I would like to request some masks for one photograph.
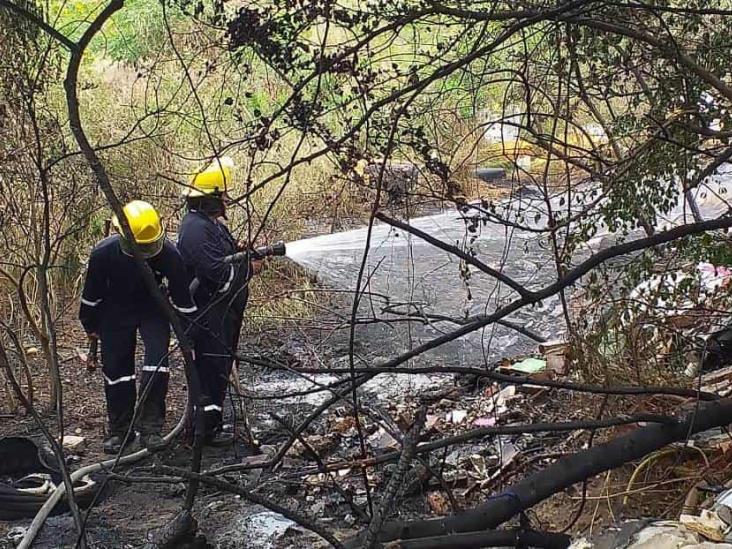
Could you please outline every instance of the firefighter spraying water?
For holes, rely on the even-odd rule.
[[[195,401],[204,414],[204,443],[219,447],[233,442],[233,434],[224,431],[222,417],[226,389],[235,358],[245,308],[248,300],[250,279],[260,268],[262,256],[237,242],[223,221],[225,217],[227,194],[233,184],[232,176],[234,164],[230,158],[217,158],[205,169],[193,177],[190,184],[182,193],[188,210],[181,223],[178,238],[178,247],[186,264],[191,282],[190,290],[200,311],[191,335],[194,343],[195,365],[201,380],[202,395],[196,395]]]

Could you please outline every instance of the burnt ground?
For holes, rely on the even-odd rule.
[[[390,379],[386,384],[359,393],[364,410],[360,417],[370,458],[399,449],[399,444],[387,433],[407,429],[418,407],[414,395],[429,390],[443,390],[443,396],[429,407],[423,440],[438,440],[481,425],[593,419],[602,407],[602,398],[527,387],[515,391],[473,379],[443,376],[441,383],[432,378],[417,380]],[[351,409],[343,403],[332,408],[312,425],[305,437],[308,448],[297,442],[277,469],[259,474],[230,473],[225,480],[253,487],[270,500],[311,517],[343,539],[365,527],[359,516],[369,508],[361,470],[354,461],[361,457],[356,424]],[[443,477],[439,483],[422,464],[416,464],[407,477],[391,518],[409,518],[442,515],[481,503],[514,481],[543,467],[560,456],[586,448],[591,434],[583,430],[572,434],[480,438],[426,455],[425,462]],[[722,481],[730,461],[729,446],[704,451],[711,466],[705,469],[699,453],[679,453],[661,457],[628,487],[635,463],[589,481],[584,499],[581,485],[556,495],[526,514],[534,527],[583,535],[597,532],[626,517],[677,517],[688,489],[699,479],[700,472]],[[290,434],[272,414],[294,425],[318,404],[319,394],[286,397],[290,393],[304,390],[302,379],[295,373],[248,365],[240,369],[244,398],[236,397],[228,416],[241,436],[236,448],[205,450],[203,470],[238,463],[259,452],[269,456]],[[110,481],[97,506],[90,513],[87,528],[90,545],[97,548],[142,547],[150,530],[166,525],[182,507],[184,488],[182,483],[157,484]],[[316,547],[323,542],[272,513],[237,496],[203,486],[194,509],[201,531],[212,545],[223,548]],[[104,458],[101,449],[105,419],[101,372],[88,373],[76,355],[83,336],[71,321],[62,328],[66,338],[61,342],[66,432],[86,437],[86,447],[68,457],[72,469]],[[309,328],[308,322],[298,321],[298,326],[286,325],[246,335],[242,353],[277,361],[295,369],[316,363],[343,366],[343,337]],[[637,399],[610,398],[604,405],[604,417],[625,413],[665,413],[679,409],[679,400],[656,398]],[[149,475],[155,463],[187,467],[191,448],[181,439],[164,452],[118,472],[132,477]],[[73,547],[74,525],[68,514],[50,518],[36,546],[41,547]],[[171,427],[185,408],[185,388],[180,359],[174,354],[168,405],[168,423]],[[4,411],[0,435],[40,436],[30,417]],[[392,462],[367,469],[371,500],[375,506],[395,466]],[[13,547],[13,534],[30,522],[0,523],[0,547]],[[36,356],[33,362],[37,404],[46,402],[42,361]],[[342,463],[338,470],[328,474],[318,473],[310,448],[324,463]],[[635,427],[621,427],[596,433],[595,444]],[[243,417],[251,424],[257,448],[248,445]],[[45,419],[50,426],[56,419],[46,412]]]

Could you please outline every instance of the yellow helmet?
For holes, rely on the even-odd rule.
[[[152,205],[145,201],[135,200],[124,206],[123,210],[136,242],[140,248],[143,256],[149,258],[158,254],[164,245],[164,233],[159,214]],[[112,219],[112,223],[121,236],[121,243],[123,251],[131,256],[131,250],[124,236],[118,219],[116,215]]]
[[[198,197],[208,195],[226,193],[232,182],[232,173],[234,166],[233,160],[229,157],[221,157],[214,160],[206,169],[194,175],[190,182],[189,186],[183,188],[182,195],[188,197]]]

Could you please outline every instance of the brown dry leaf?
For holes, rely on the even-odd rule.
[[[311,449],[321,456],[330,452],[336,448],[338,444],[339,438],[336,433],[331,433],[325,436],[315,435],[308,437],[305,440]],[[306,456],[308,453],[304,446],[297,440],[288,453],[295,456]]]
[[[727,440],[726,440],[719,442],[716,446],[721,452],[723,455],[727,455],[732,449],[732,442]]]
[[[427,501],[433,513],[439,515],[444,515],[449,512],[450,506],[448,498],[440,492],[431,492],[427,494]]]
[[[334,431],[341,434],[355,427],[355,418],[352,416],[347,416],[344,418],[337,418],[332,428]]]
[[[424,428],[425,432],[429,432],[433,430],[440,419],[440,417],[436,415],[429,415],[429,413],[426,417],[425,424]]]

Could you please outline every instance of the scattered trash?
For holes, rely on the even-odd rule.
[[[579,538],[581,539],[574,540],[568,549],[593,549],[593,544],[585,538]]]
[[[732,490],[727,490],[721,493],[717,499],[713,508],[715,511],[722,507],[726,507],[728,509],[732,509]],[[732,526],[732,523],[729,524]]]
[[[474,420],[473,425],[477,427],[492,427],[496,425],[496,417],[481,417]]]
[[[498,453],[500,457],[500,464],[501,468],[503,468],[510,464],[519,454],[518,450],[514,444],[510,442],[504,442],[499,440],[497,445]]]
[[[340,439],[336,433],[331,433],[327,435],[313,435],[305,439],[308,447],[321,456],[330,452],[336,448]],[[291,448],[289,453],[294,456],[299,457],[305,456],[310,452],[298,440]]]
[[[310,507],[310,509],[311,513],[315,515],[320,515],[324,511],[326,507],[326,503],[323,501],[319,501]]]
[[[496,400],[500,403],[504,403],[510,399],[516,396],[517,389],[515,385],[508,385],[498,392],[496,396]]]
[[[727,367],[702,375],[701,380],[701,391],[718,394],[720,396],[728,396],[732,391],[732,366]]]
[[[667,522],[652,526],[646,528],[639,533],[635,541],[629,546],[635,549],[659,549],[665,547],[680,547],[684,545],[699,543],[701,540],[698,535],[685,529],[683,526],[672,522]]]
[[[505,387],[495,394],[488,400],[485,411],[499,417],[508,412],[508,402],[516,398],[519,398],[517,394],[517,387],[514,385],[510,385]]]
[[[457,467],[465,461],[470,459],[470,457],[480,453],[488,451],[485,446],[481,445],[469,445],[471,446],[459,447],[453,450],[446,456],[445,461],[446,464],[452,467]]]
[[[368,437],[368,441],[373,447],[383,450],[390,449],[397,449],[399,445],[398,441],[382,428],[375,432],[375,433]]]
[[[506,367],[505,369],[514,372],[526,374],[528,375],[537,373],[546,369],[547,367],[547,362],[546,360],[530,357]]]
[[[539,345],[539,351],[546,357],[547,370],[561,376],[568,375],[568,359],[567,361],[568,344],[563,341],[551,341]]]
[[[276,513],[267,511],[239,518],[234,521],[230,530],[223,532],[216,541],[216,547],[231,549],[241,547],[259,547],[263,549],[274,548],[279,540],[292,528],[299,528],[295,523]]]
[[[86,443],[86,439],[84,437],[73,435],[65,435],[61,440],[62,445],[65,449],[73,452],[77,452],[85,447]]]
[[[347,416],[342,418],[336,418],[332,429],[336,432],[341,434],[350,435],[352,430],[355,435],[356,430],[355,428],[356,424],[354,416]]]
[[[426,432],[430,432],[434,430],[440,418],[439,416],[435,415],[428,414],[425,421],[424,430]]]
[[[447,413],[446,420],[450,422],[455,424],[459,424],[463,422],[467,416],[467,410],[454,410]]]
[[[691,515],[681,515],[679,521],[682,524],[689,530],[693,531],[701,535],[705,538],[712,541],[719,542],[725,541],[724,531],[727,529],[727,525],[723,522],[715,512],[708,510],[702,510],[699,516]]]
[[[15,526],[8,531],[6,537],[7,540],[15,544],[19,544],[27,532],[28,528],[21,526]]]

